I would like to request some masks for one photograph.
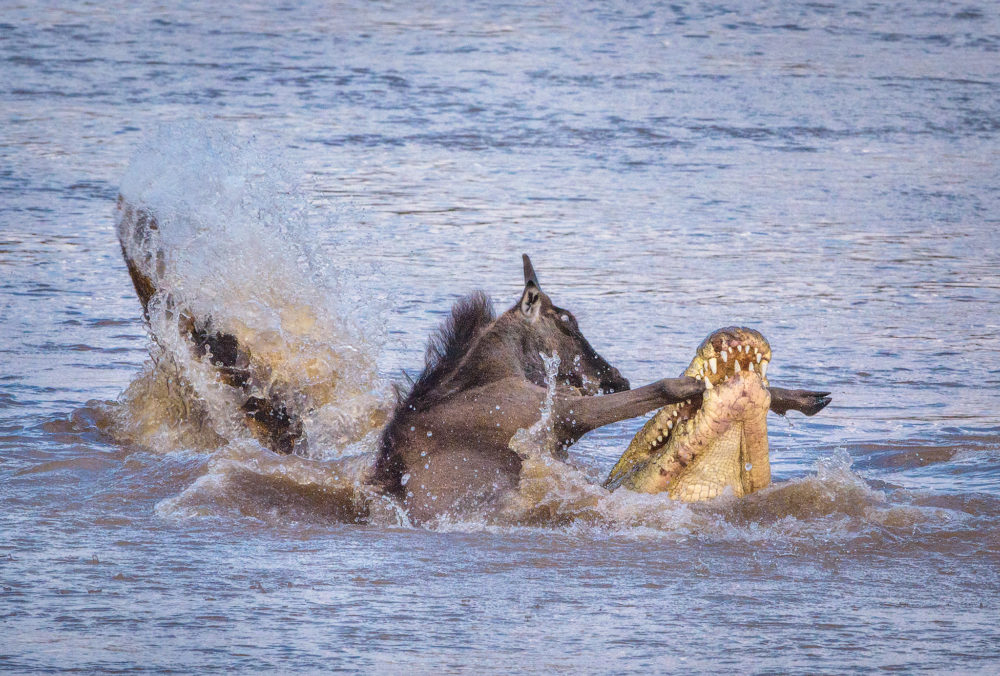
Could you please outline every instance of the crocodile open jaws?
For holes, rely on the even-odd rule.
[[[702,342],[684,375],[704,380],[706,388],[701,402],[690,400],[664,407],[645,424],[612,470],[604,486],[612,490],[621,487],[648,493],[668,492],[672,499],[688,502],[706,500],[721,495],[729,488],[735,496],[747,495],[769,485],[770,473],[766,418],[771,401],[766,374],[771,357],[770,345],[760,333],[749,328],[729,327],[714,332]]]

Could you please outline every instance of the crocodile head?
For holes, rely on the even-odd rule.
[[[728,487],[739,497],[765,487],[770,481],[766,417],[770,403],[766,373],[771,357],[770,345],[759,332],[747,328],[730,327],[716,331],[703,341],[690,365],[683,374],[704,381],[706,388],[701,402],[691,401],[666,406],[655,414],[635,437],[612,471],[604,485],[612,490],[622,486],[640,492],[655,493],[667,491],[672,499],[694,502],[719,496]]]

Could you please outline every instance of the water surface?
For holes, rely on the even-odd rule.
[[[811,673],[874,670],[995,672],[1000,664],[1000,318],[1000,144],[1000,14],[991,3],[760,3],[522,5],[304,1],[207,8],[198,3],[6,3],[0,15],[0,668],[18,672],[64,670],[365,670],[439,672],[719,670]],[[746,500],[680,506],[661,496],[602,495],[597,486],[643,421],[630,421],[598,430],[572,449],[570,466],[536,465],[505,521],[454,517],[417,529],[389,507],[367,526],[339,523],[330,497],[361,477],[377,433],[366,416],[391,402],[390,382],[419,370],[426,338],[461,294],[482,287],[505,309],[520,294],[520,255],[527,251],[554,301],[574,310],[590,342],[637,385],[680,372],[703,337],[718,326],[744,323],[762,330],[773,348],[772,384],[833,390],[835,402],[816,418],[770,418],[774,486]],[[191,228],[178,230],[178,289],[265,326],[289,307],[307,307],[322,321],[341,389],[312,425],[311,458],[277,458],[229,425],[225,399],[194,371],[195,396],[186,398],[150,363],[151,343],[113,232],[115,198],[158,175],[156,197]]]

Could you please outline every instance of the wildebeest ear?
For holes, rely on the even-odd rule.
[[[523,316],[532,322],[540,316],[541,304],[541,292],[537,285],[534,281],[528,281],[525,286],[519,305],[520,310]]]
[[[527,254],[522,254],[524,277],[524,282],[526,286],[530,283],[533,283],[537,288],[541,288],[530,260]]]

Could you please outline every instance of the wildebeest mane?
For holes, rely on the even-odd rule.
[[[397,403],[381,437],[378,457],[376,463],[374,480],[391,492],[401,492],[402,460],[394,453],[401,426],[409,414],[426,410],[448,393],[441,390],[441,385],[456,368],[478,337],[496,318],[492,303],[483,292],[477,291],[455,302],[450,315],[429,340],[425,355],[425,367],[408,391],[396,384]]]
[[[495,316],[491,301],[483,292],[478,291],[456,301],[450,315],[429,340],[425,355],[425,367],[405,396],[400,396],[397,411],[401,409],[419,411],[424,410],[436,401],[443,393],[437,391],[442,382],[455,368],[468,351],[475,339],[485,327],[494,321]]]

